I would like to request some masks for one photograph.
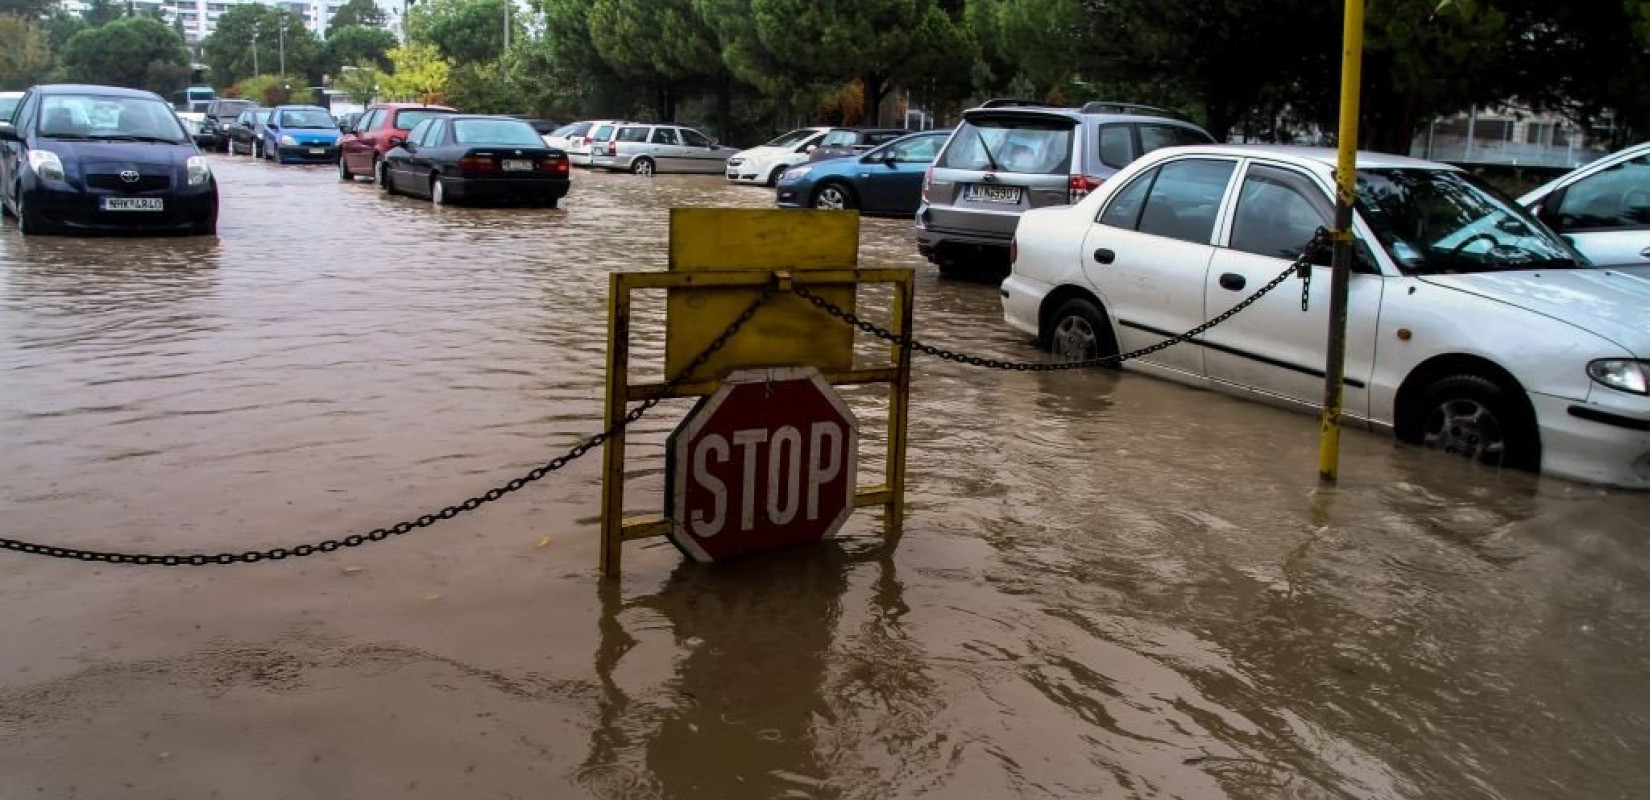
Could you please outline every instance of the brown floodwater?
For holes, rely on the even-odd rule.
[[[687,563],[663,539],[630,544],[622,581],[597,579],[598,458],[593,456],[476,513],[384,543],[298,561],[201,569],[115,567],[0,553],[0,798],[1120,798],[1640,798],[1650,787],[1650,497],[1474,468],[1361,432],[1347,436],[1340,488],[1315,487],[1316,419],[1126,373],[1003,374],[924,359],[915,364],[908,522],[896,541],[862,510],[833,544],[706,570]],[[217,240],[23,239],[10,224],[0,234],[0,535],[76,547],[172,552],[290,545],[376,527],[466,498],[544,461],[600,427],[608,272],[663,267],[668,206],[764,206],[771,194],[709,178],[579,174],[562,211],[445,209],[337,181],[331,171],[216,159],[225,205]],[[861,264],[918,268],[918,333],[941,344],[1019,359],[1037,355],[1003,325],[993,286],[940,280],[916,258],[901,220],[865,221]],[[664,438],[686,407],[674,401],[643,420],[631,443],[632,511],[659,509]],[[656,357],[659,305],[642,305],[637,353]],[[880,409],[873,391],[848,394],[869,419]]]

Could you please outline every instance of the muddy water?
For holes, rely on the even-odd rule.
[[[193,571],[106,567],[0,554],[0,797],[291,798],[888,798],[892,797],[1639,798],[1650,792],[1650,497],[1461,467],[1362,433],[1349,438],[1339,490],[1314,492],[1315,421],[1129,374],[1001,374],[923,361],[914,398],[909,525],[896,543],[863,511],[836,546],[710,571],[687,566],[666,543],[632,544],[620,584],[595,579],[597,462],[589,458],[497,505],[401,540],[299,562]],[[0,235],[0,531],[55,544],[167,552],[291,544],[392,522],[500,483],[593,431],[599,423],[606,272],[664,265],[665,208],[675,204],[761,206],[769,195],[708,179],[581,175],[564,211],[435,209],[313,170],[216,161],[226,203],[217,241],[24,241],[10,225]],[[1031,355],[1001,324],[992,287],[940,281],[920,272],[919,331],[971,351]],[[662,440],[682,408],[643,420],[632,454],[635,511],[658,508]],[[863,263],[918,267],[898,221],[866,221]]]

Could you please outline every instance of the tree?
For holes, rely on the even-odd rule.
[[[686,84],[696,79],[709,79],[722,72],[720,50],[714,34],[693,10],[690,0],[593,0],[588,17],[591,40],[597,52],[619,75],[650,84],[655,92],[654,105],[660,120],[674,121],[677,98]]]
[[[285,10],[254,4],[232,6],[219,17],[215,31],[202,42],[202,56],[218,86],[233,85],[243,78],[259,73],[280,73],[283,29],[285,74],[293,80],[313,84],[318,82],[325,67],[322,43],[309,30],[301,18]]]
[[[0,15],[0,86],[17,87],[26,87],[38,82],[50,68],[51,56],[44,33],[40,25],[29,19],[8,15]]]
[[[394,68],[392,74],[383,76],[379,83],[379,90],[385,96],[397,99],[433,103],[441,101],[447,90],[452,65],[434,45],[415,41],[394,49],[388,54]]]
[[[46,41],[50,53],[59,53],[68,40],[76,33],[88,27],[86,23],[81,16],[60,10],[48,17],[43,24]]]
[[[83,30],[70,38],[60,55],[59,74],[64,81],[102,84],[145,89],[166,95],[183,84],[188,78],[189,55],[181,38],[168,25],[146,17],[123,17],[102,27]],[[178,79],[177,67],[181,67],[182,81]]]
[[[126,15],[126,6],[109,0],[91,0],[81,14],[83,21],[90,27],[99,27],[107,24]]]
[[[331,29],[325,43],[325,57],[326,71],[336,77],[341,66],[370,63],[382,69],[389,67],[388,52],[398,45],[397,37],[389,31],[381,28],[354,25]]]
[[[479,64],[498,61],[503,50],[505,0],[429,0],[415,7],[408,15],[408,33],[411,40],[433,44],[447,60],[460,64]],[[524,38],[525,30],[521,13],[511,14],[511,40]]]
[[[0,15],[7,15],[20,18],[24,20],[38,20],[47,16],[56,4],[53,0],[0,0]]]
[[[375,102],[386,74],[378,66],[369,62],[364,62],[350,66],[342,66],[334,77],[333,88],[347,93],[354,102],[365,103]]]
[[[334,30],[348,27],[359,26],[382,28],[386,23],[386,16],[373,0],[347,0],[332,17],[327,26],[329,40]]]

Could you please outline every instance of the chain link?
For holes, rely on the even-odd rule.
[[[831,316],[840,319],[866,333],[901,347],[957,363],[1000,370],[1045,372],[1078,369],[1119,364],[1126,360],[1143,357],[1190,340],[1233,317],[1260,299],[1292,276],[1310,280],[1311,262],[1328,238],[1328,232],[1320,227],[1295,262],[1258,290],[1224,312],[1192,329],[1149,346],[1131,352],[1063,362],[1015,362],[961,353],[918,341],[908,334],[899,334],[869,322],[799,285],[793,285],[792,292]],[[1302,308],[1306,310],[1307,298],[1303,288]]]
[[[769,284],[719,336],[714,339],[678,374],[651,396],[606,429],[575,445],[566,452],[516,478],[456,504],[386,527],[315,543],[253,551],[206,554],[136,554],[57,547],[0,537],[0,549],[55,558],[119,564],[173,566],[201,566],[274,561],[335,551],[406,534],[458,516],[500,499],[561,469],[612,438],[669,397],[701,368],[774,296],[774,288]]]

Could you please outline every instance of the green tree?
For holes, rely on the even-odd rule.
[[[411,9],[406,20],[410,40],[429,43],[437,47],[446,59],[459,64],[480,64],[498,61],[503,49],[505,0],[429,0]],[[521,13],[511,13],[511,40],[520,40],[526,33]]]
[[[113,2],[109,0],[90,0],[87,8],[82,11],[82,18],[89,27],[100,27],[126,15],[127,8],[125,4]]]
[[[363,62],[358,64],[340,68],[333,81],[333,88],[348,93],[353,101],[363,104],[373,102],[377,99],[385,73],[379,66],[370,62]]]
[[[415,41],[391,50],[389,56],[393,66],[393,72],[382,77],[379,83],[379,93],[394,99],[430,103],[440,102],[447,91],[452,65],[434,45]]]
[[[0,86],[15,87],[28,87],[43,78],[51,66],[51,57],[45,34],[39,24],[29,19],[8,14],[0,16]]]
[[[56,4],[53,0],[0,0],[0,16],[11,16],[21,18],[25,20],[38,20],[47,16]]]
[[[602,58],[618,75],[651,85],[654,92],[654,105],[659,119],[674,120],[677,102],[684,89],[693,82],[714,78],[723,72],[720,48],[714,33],[693,9],[690,0],[594,0],[590,7],[588,22],[593,45]]]
[[[1087,15],[1080,0],[967,0],[965,15],[966,25],[980,49],[984,73],[976,78],[979,88],[988,90],[1005,89],[1009,81],[1018,78],[1031,84],[1033,93],[1045,100],[1056,94],[1064,94],[1083,73],[1085,54],[1095,46]]]
[[[373,0],[347,0],[332,17],[327,26],[329,40],[335,30],[354,26],[383,27],[386,23],[386,16]]]
[[[147,17],[138,16],[122,18],[101,27],[84,30],[70,38],[60,55],[59,75],[65,81],[104,84],[145,89],[166,95],[187,81],[189,57],[181,38],[167,25]]]
[[[325,57],[326,71],[336,77],[341,66],[371,63],[382,69],[389,67],[388,52],[399,44],[393,33],[382,28],[353,25],[330,30],[325,45]]]
[[[49,53],[59,53],[68,40],[76,33],[88,27],[86,23],[81,16],[59,10],[46,19],[43,26]]]
[[[296,82],[317,83],[326,66],[322,43],[309,30],[301,18],[287,11],[255,4],[233,6],[218,19],[215,31],[202,42],[202,57],[211,70],[212,79],[220,86],[229,86],[257,73],[280,73],[283,29],[285,76]]]

